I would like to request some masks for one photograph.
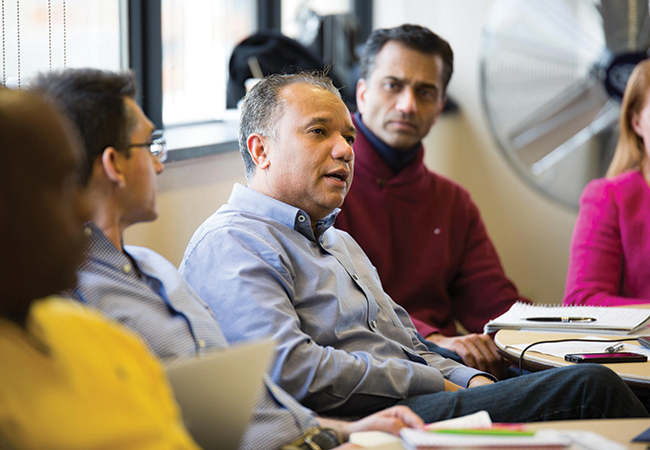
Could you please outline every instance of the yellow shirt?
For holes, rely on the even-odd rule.
[[[162,368],[140,341],[129,331],[78,304],[52,298],[33,303],[27,325],[30,335],[13,323],[0,318],[0,436],[19,449],[190,449],[199,449],[183,426],[172,392]],[[38,340],[46,349],[39,349]]]

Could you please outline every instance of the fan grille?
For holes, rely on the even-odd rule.
[[[481,59],[481,84],[484,108],[494,136],[507,158],[525,179],[548,196],[566,205],[577,207],[580,194],[586,184],[594,178],[603,176],[611,159],[615,143],[621,91],[634,64],[646,56],[650,43],[650,24],[647,0],[580,0],[496,0],[484,32]]]

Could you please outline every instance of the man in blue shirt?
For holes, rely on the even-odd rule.
[[[347,234],[331,227],[353,179],[355,128],[338,92],[328,79],[312,74],[270,76],[256,85],[246,97],[242,113],[239,141],[249,186],[236,185],[229,200],[198,229],[187,247],[180,270],[197,293],[214,311],[229,342],[271,335],[279,342],[277,358],[271,372],[273,380],[309,408],[322,413],[342,415],[364,415],[398,403],[411,406],[427,423],[487,409],[495,421],[527,421],[576,418],[645,416],[647,412],[625,384],[610,370],[597,366],[563,368],[495,384],[492,376],[431,353],[420,341],[407,312],[384,292],[376,271],[357,243]]]
[[[154,127],[135,100],[136,90],[134,78],[130,73],[118,74],[89,69],[78,69],[38,76],[33,84],[35,89],[49,97],[68,115],[81,132],[86,149],[80,179],[92,201],[91,220],[83,229],[90,242],[86,250],[87,260],[77,269],[78,285],[69,293],[73,297],[94,307],[138,332],[159,357],[167,359],[182,358],[211,349],[225,348],[227,344],[215,316],[186,283],[172,264],[160,255],[147,248],[123,245],[123,231],[133,224],[156,219],[156,175],[162,173],[165,156],[164,141],[154,139]],[[242,449],[276,449],[300,437],[304,432],[313,435],[326,427],[335,430],[332,442],[319,442],[322,448],[331,448],[337,439],[346,440],[351,431],[380,430],[395,432],[404,425],[418,427],[422,421],[406,408],[386,410],[357,422],[345,422],[321,418],[297,402],[270,380],[266,379],[266,388],[261,391],[248,428],[241,445]],[[321,437],[312,437],[317,441],[331,432],[325,430]],[[236,379],[232,389],[237,390]]]

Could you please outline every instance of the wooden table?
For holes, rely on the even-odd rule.
[[[631,440],[639,434],[650,427],[650,419],[595,419],[591,420],[561,421],[531,423],[526,425],[529,428],[535,430],[547,429],[592,431],[614,441],[627,445],[630,450],[639,450],[646,449],[647,444],[643,443],[631,443]]]
[[[588,336],[585,334],[544,332],[539,332],[512,330],[501,330],[496,333],[495,342],[499,352],[506,359],[518,365],[521,350],[510,346],[546,340],[577,338]],[[650,361],[643,363],[626,363],[604,364],[618,374],[631,388],[645,391],[650,390]],[[534,347],[525,353],[523,367],[532,371],[536,371],[575,364],[556,357],[533,352]],[[597,337],[616,341],[620,339],[634,336],[621,336],[603,335]],[[640,345],[634,341],[626,341],[625,345]],[[588,335],[595,336],[593,333]]]

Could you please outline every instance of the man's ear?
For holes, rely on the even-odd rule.
[[[125,187],[126,181],[122,168],[121,160],[125,157],[113,147],[111,146],[105,148],[100,158],[102,168],[108,179],[115,183],[120,187]]]
[[[364,79],[359,79],[357,83],[356,96],[356,101],[357,107],[361,115],[363,115],[365,107],[365,94],[367,90],[367,81]]]
[[[262,170],[266,170],[270,166],[270,161],[268,153],[268,142],[265,137],[257,133],[252,133],[247,140],[247,147],[252,159],[257,167]]]

